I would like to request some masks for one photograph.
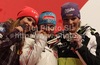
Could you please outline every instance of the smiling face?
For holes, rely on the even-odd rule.
[[[27,32],[31,30],[35,25],[35,21],[36,22],[32,17],[24,17],[21,21],[20,19],[20,24],[26,24],[26,27],[25,32]]]
[[[74,33],[79,29],[80,25],[80,19],[76,16],[72,16],[70,17],[63,17],[63,25],[65,28],[67,30],[72,33]]]

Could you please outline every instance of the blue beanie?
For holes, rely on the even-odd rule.
[[[50,12],[42,12],[44,13],[40,14],[38,24],[38,26],[42,24],[49,23],[56,25],[56,15],[54,13]]]

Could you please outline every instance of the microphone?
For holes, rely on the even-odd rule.
[[[26,27],[26,24],[24,23],[19,25],[20,26],[23,28],[24,31]]]

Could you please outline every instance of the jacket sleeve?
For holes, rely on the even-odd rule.
[[[100,65],[100,59],[96,53],[97,49],[97,41],[95,40],[97,40],[95,36],[91,34],[94,32],[91,32],[91,28],[89,28],[91,27],[87,28],[84,34],[87,36],[83,39],[85,41],[81,43],[83,43],[83,46],[80,48],[78,50],[80,54],[84,60],[87,64],[88,65]]]
[[[90,52],[86,46],[84,45],[79,49],[78,50],[78,51],[84,60],[87,64],[88,65],[100,65],[100,58],[90,53]]]
[[[17,37],[20,33],[19,30],[15,29],[9,34],[8,35],[9,27],[7,24],[1,23],[0,24],[0,48],[2,48],[7,47],[12,45],[17,41],[18,41],[19,38]]]
[[[35,40],[34,40],[30,38],[26,38],[25,41],[24,45],[22,49],[22,54],[20,56],[20,60],[19,58],[20,64],[21,65],[27,65],[25,64],[30,65],[35,65],[39,58],[47,42],[47,37],[41,34],[37,34]]]

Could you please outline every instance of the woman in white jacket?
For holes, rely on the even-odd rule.
[[[54,34],[54,30],[56,23],[56,17],[54,13],[46,11],[46,12],[41,13],[39,17],[38,26],[39,31],[38,32],[35,36],[35,39],[27,38],[26,37],[24,45],[22,49],[22,54],[20,56],[20,60],[19,58],[20,64],[21,65],[57,65],[57,53],[53,50],[55,49],[50,48],[47,43],[47,38],[51,38],[49,37]]]

